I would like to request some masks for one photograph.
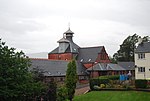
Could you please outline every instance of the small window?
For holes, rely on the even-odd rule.
[[[80,62],[83,62],[83,59],[81,59]]]
[[[91,61],[91,59],[87,60],[90,61]]]
[[[145,72],[145,67],[138,67],[138,72]]]
[[[63,76],[62,78],[61,76],[60,81],[64,81]]]
[[[139,53],[138,55],[138,59],[145,59],[145,53]]]

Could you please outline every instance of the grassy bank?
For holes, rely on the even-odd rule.
[[[146,92],[132,91],[94,91],[90,92],[84,95],[76,96],[75,97],[73,101],[150,101],[150,92]]]

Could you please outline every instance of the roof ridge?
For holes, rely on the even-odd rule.
[[[66,61],[67,62],[71,60],[55,60],[43,58],[30,58],[28,59],[37,60],[42,60],[55,61]]]
[[[80,49],[91,48],[96,48],[105,47],[103,46],[92,46],[90,47],[80,47]]]
[[[48,60],[50,59],[44,58],[30,58],[28,59],[37,60]]]

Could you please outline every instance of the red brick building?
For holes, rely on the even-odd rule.
[[[52,79],[56,79],[56,81],[63,81],[65,77],[67,68],[67,64],[68,64],[70,60],[74,59],[76,60],[77,70],[78,77],[80,82],[81,82],[88,79],[90,77],[97,77],[103,75],[117,75],[122,73],[126,73],[127,71],[126,67],[124,68],[121,66],[117,64],[114,64],[110,63],[110,60],[104,46],[88,47],[80,47],[75,43],[73,41],[73,35],[74,33],[69,29],[64,33],[63,34],[63,38],[57,41],[59,44],[60,45],[49,53],[48,54],[48,59],[44,60],[36,59],[32,59],[32,68],[39,68],[44,74],[47,80]],[[131,66],[129,67],[134,67],[132,66]],[[130,70],[129,68],[128,71]]]
[[[62,38],[58,41],[57,41],[59,44],[59,46],[48,54],[48,59],[53,60],[66,60],[66,61],[70,60],[75,59],[79,62],[82,63],[83,67],[83,68],[87,69],[98,63],[110,63],[110,60],[104,46],[90,47],[80,47],[76,44],[73,41],[73,36],[74,32],[71,31],[70,28],[63,34],[63,38]]]

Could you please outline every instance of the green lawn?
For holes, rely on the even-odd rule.
[[[78,96],[75,96],[75,97],[73,101],[150,101],[150,92],[146,92],[132,91],[93,91],[91,92],[90,92],[86,94]]]

